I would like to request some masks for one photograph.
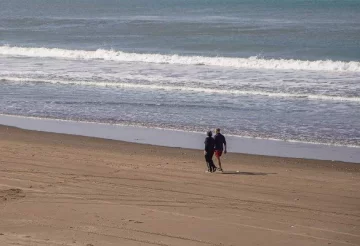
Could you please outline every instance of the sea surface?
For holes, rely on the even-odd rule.
[[[220,127],[226,135],[360,147],[360,0],[137,0],[31,0],[0,0],[0,114],[142,126],[200,132]]]

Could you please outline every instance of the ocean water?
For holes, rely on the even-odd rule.
[[[106,0],[10,1],[0,0],[0,114],[144,126],[202,132],[219,127],[228,135],[360,147],[360,0],[223,0]]]

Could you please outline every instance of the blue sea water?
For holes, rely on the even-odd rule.
[[[211,0],[57,0],[16,0],[8,1],[0,0],[0,113],[5,114],[99,122],[116,123],[196,131],[203,131],[221,126],[226,134],[254,137],[353,146],[360,146],[360,0],[232,0],[219,1]]]

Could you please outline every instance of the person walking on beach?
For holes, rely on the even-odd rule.
[[[227,149],[226,140],[224,136],[220,133],[220,128],[217,128],[216,130],[216,134],[214,138],[215,142],[215,145],[214,150],[215,156],[217,160],[218,166],[219,166],[218,170],[222,172],[223,170],[221,165],[221,161],[220,156],[221,158],[223,151],[225,155],[227,153]]]
[[[208,171],[209,172],[211,173],[216,171],[216,167],[214,164],[212,159],[214,154],[215,141],[213,137],[212,138],[212,133],[213,132],[209,131],[207,132],[207,136],[204,143],[205,143],[204,153],[206,162],[207,163]]]

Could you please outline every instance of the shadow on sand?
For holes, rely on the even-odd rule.
[[[263,175],[276,174],[278,173],[270,173],[254,172],[250,172],[234,171],[224,171],[222,172],[216,172],[219,174],[237,175]]]

